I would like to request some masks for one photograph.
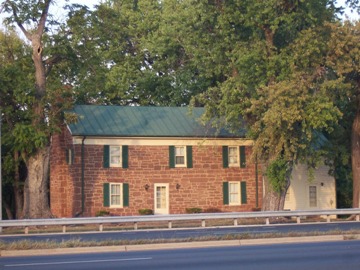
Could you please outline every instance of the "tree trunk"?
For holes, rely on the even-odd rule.
[[[17,219],[21,219],[23,216],[23,191],[21,187],[20,186],[20,174],[19,169],[20,171],[19,159],[19,155],[18,151],[15,151],[14,154],[14,158],[16,166],[14,178],[14,188],[15,214],[15,218]]]
[[[355,208],[359,208],[360,204],[359,199],[360,201],[360,110],[359,106],[356,113],[352,126],[351,147],[352,168],[353,186],[353,207]]]
[[[262,209],[264,211],[280,211],[284,210],[284,208],[285,200],[288,189],[290,185],[290,180],[292,171],[291,167],[289,171],[287,174],[286,180],[286,184],[282,192],[278,192],[274,191],[266,176],[264,176],[264,188],[263,195],[264,193]]]
[[[49,190],[49,167],[50,147],[46,147],[41,149],[27,161],[27,165],[28,173],[25,184],[24,201],[24,218],[48,218],[52,216],[50,211],[48,194]]]

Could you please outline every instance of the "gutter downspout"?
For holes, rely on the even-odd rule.
[[[258,189],[258,167],[257,156],[255,159],[255,173],[256,189],[256,207],[258,210],[259,206],[259,196],[258,192],[259,194]]]
[[[81,211],[76,213],[75,216],[75,217],[79,217],[80,216],[84,213],[85,207],[85,201],[84,184],[85,164],[84,157],[84,144],[86,137],[85,135],[82,140],[81,149]]]
[[[81,191],[82,201],[81,214],[83,214],[85,209],[85,200],[84,183],[85,166],[84,155],[84,144],[86,137],[85,135],[82,140],[81,151]]]

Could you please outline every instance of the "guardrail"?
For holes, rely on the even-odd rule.
[[[264,218],[268,226],[271,218],[279,218],[283,217],[296,218],[297,223],[301,223],[301,217],[318,216],[326,216],[326,222],[331,222],[331,216],[344,215],[352,215],[356,217],[356,221],[360,221],[360,208],[354,209],[319,210],[307,211],[271,211],[249,212],[237,212],[215,213],[186,214],[170,215],[129,216],[97,217],[73,218],[36,219],[10,220],[4,220],[0,221],[0,228],[13,227],[21,227],[25,228],[25,234],[29,234],[29,227],[34,226],[62,226],[63,233],[66,233],[66,226],[95,224],[99,225],[99,231],[103,231],[103,224],[115,224],[134,223],[134,230],[138,230],[138,223],[147,222],[168,222],[168,229],[172,228],[172,222],[177,221],[201,221],[201,227],[206,227],[206,220],[232,219],[234,226],[238,226],[238,220],[248,218]]]

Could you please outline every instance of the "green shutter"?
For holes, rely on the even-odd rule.
[[[225,205],[229,205],[229,183],[227,182],[223,182],[223,204]]]
[[[246,157],[245,146],[240,146],[240,166],[241,168],[245,168],[246,166]]]
[[[227,168],[229,167],[228,156],[228,146],[224,146],[222,147],[223,163],[223,168]]]
[[[187,168],[193,168],[192,150],[192,146],[186,146],[187,163]]]
[[[109,207],[110,205],[110,184],[108,183],[104,183],[103,186],[103,206],[105,207]]]
[[[246,186],[246,182],[241,182],[241,204],[246,204],[247,202],[247,193]]]
[[[128,147],[127,145],[123,145],[122,148],[122,168],[128,168]]]
[[[175,147],[173,146],[169,146],[169,167],[171,168],[175,168]]]
[[[124,183],[123,186],[123,205],[124,207],[128,207],[129,205],[129,185],[128,183]]]
[[[110,146],[108,145],[104,145],[103,158],[103,167],[105,168],[109,168],[110,166]]]

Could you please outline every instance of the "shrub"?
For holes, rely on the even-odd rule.
[[[95,216],[97,217],[104,216],[109,216],[110,214],[110,212],[105,210],[101,210],[97,212],[96,212]]]
[[[139,209],[138,211],[140,215],[153,215],[153,210],[152,209],[148,209],[144,208],[146,209]]]
[[[202,209],[200,208],[194,207],[192,208],[186,208],[186,212],[187,214],[202,213]]]

